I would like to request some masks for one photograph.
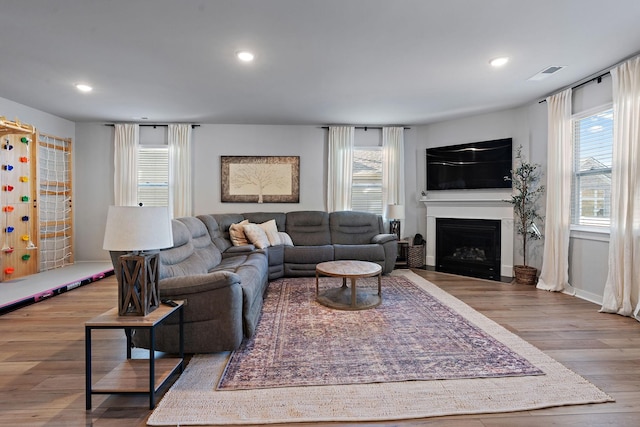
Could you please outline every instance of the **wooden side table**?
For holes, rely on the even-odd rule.
[[[184,316],[183,311],[184,301],[176,301],[175,307],[163,304],[146,316],[118,316],[118,306],[90,320],[85,323],[86,398],[86,409],[91,410],[92,394],[149,394],[149,408],[154,409],[156,393],[177,371],[182,372],[184,368],[184,343],[183,326]],[[93,329],[123,329],[126,335],[127,343],[127,359],[94,384],[92,382],[92,333]],[[179,357],[155,358],[155,328],[174,313],[179,314]],[[131,332],[135,329],[145,329],[149,331],[150,337],[149,359],[133,359],[131,355]]]
[[[396,261],[395,268],[408,268],[408,254],[409,240],[397,240],[398,248],[398,252]]]

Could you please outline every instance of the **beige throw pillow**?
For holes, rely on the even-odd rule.
[[[264,231],[266,235],[271,246],[280,245],[281,241],[275,220],[270,220],[259,225]]]
[[[234,246],[240,246],[249,244],[249,241],[246,236],[244,230],[244,225],[249,224],[249,220],[243,220],[242,222],[238,223],[231,224],[229,228],[230,240]]]
[[[243,225],[244,232],[246,236],[253,245],[259,249],[263,249],[269,247],[270,245],[268,238],[265,232],[259,225],[251,223]]]

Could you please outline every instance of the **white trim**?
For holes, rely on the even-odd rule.
[[[571,225],[570,230],[570,238],[595,241],[608,242],[610,241],[610,229],[603,227],[584,226],[576,225]]]
[[[613,108],[613,102],[609,102],[599,106],[593,107],[583,111],[576,113],[571,116],[572,121],[579,120],[605,111]]]

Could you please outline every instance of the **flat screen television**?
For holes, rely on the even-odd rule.
[[[477,142],[458,145],[430,148],[426,149],[426,178],[427,190],[483,189],[511,188],[511,180],[504,180],[505,176],[510,176],[512,167],[512,138],[505,138],[496,140]]]

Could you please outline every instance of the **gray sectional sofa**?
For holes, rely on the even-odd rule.
[[[236,349],[245,337],[252,337],[260,317],[263,299],[269,280],[285,277],[315,275],[315,265],[321,262],[335,260],[364,260],[380,264],[385,275],[393,270],[397,255],[397,243],[395,234],[385,233],[381,216],[369,213],[346,211],[328,213],[320,211],[297,211],[285,213],[210,214],[172,220],[174,246],[160,251],[160,294],[163,299],[185,300],[185,352],[190,353],[209,353]],[[278,230],[289,235],[292,244],[278,244],[258,249],[253,243],[237,246],[232,243],[229,230],[232,224],[237,224],[245,220],[258,225],[274,219]],[[168,319],[156,332],[156,349],[168,352],[178,352],[178,326]],[[134,331],[134,344],[139,347],[149,347],[148,336],[142,331]],[[111,256],[118,275],[117,252],[112,252]]]

